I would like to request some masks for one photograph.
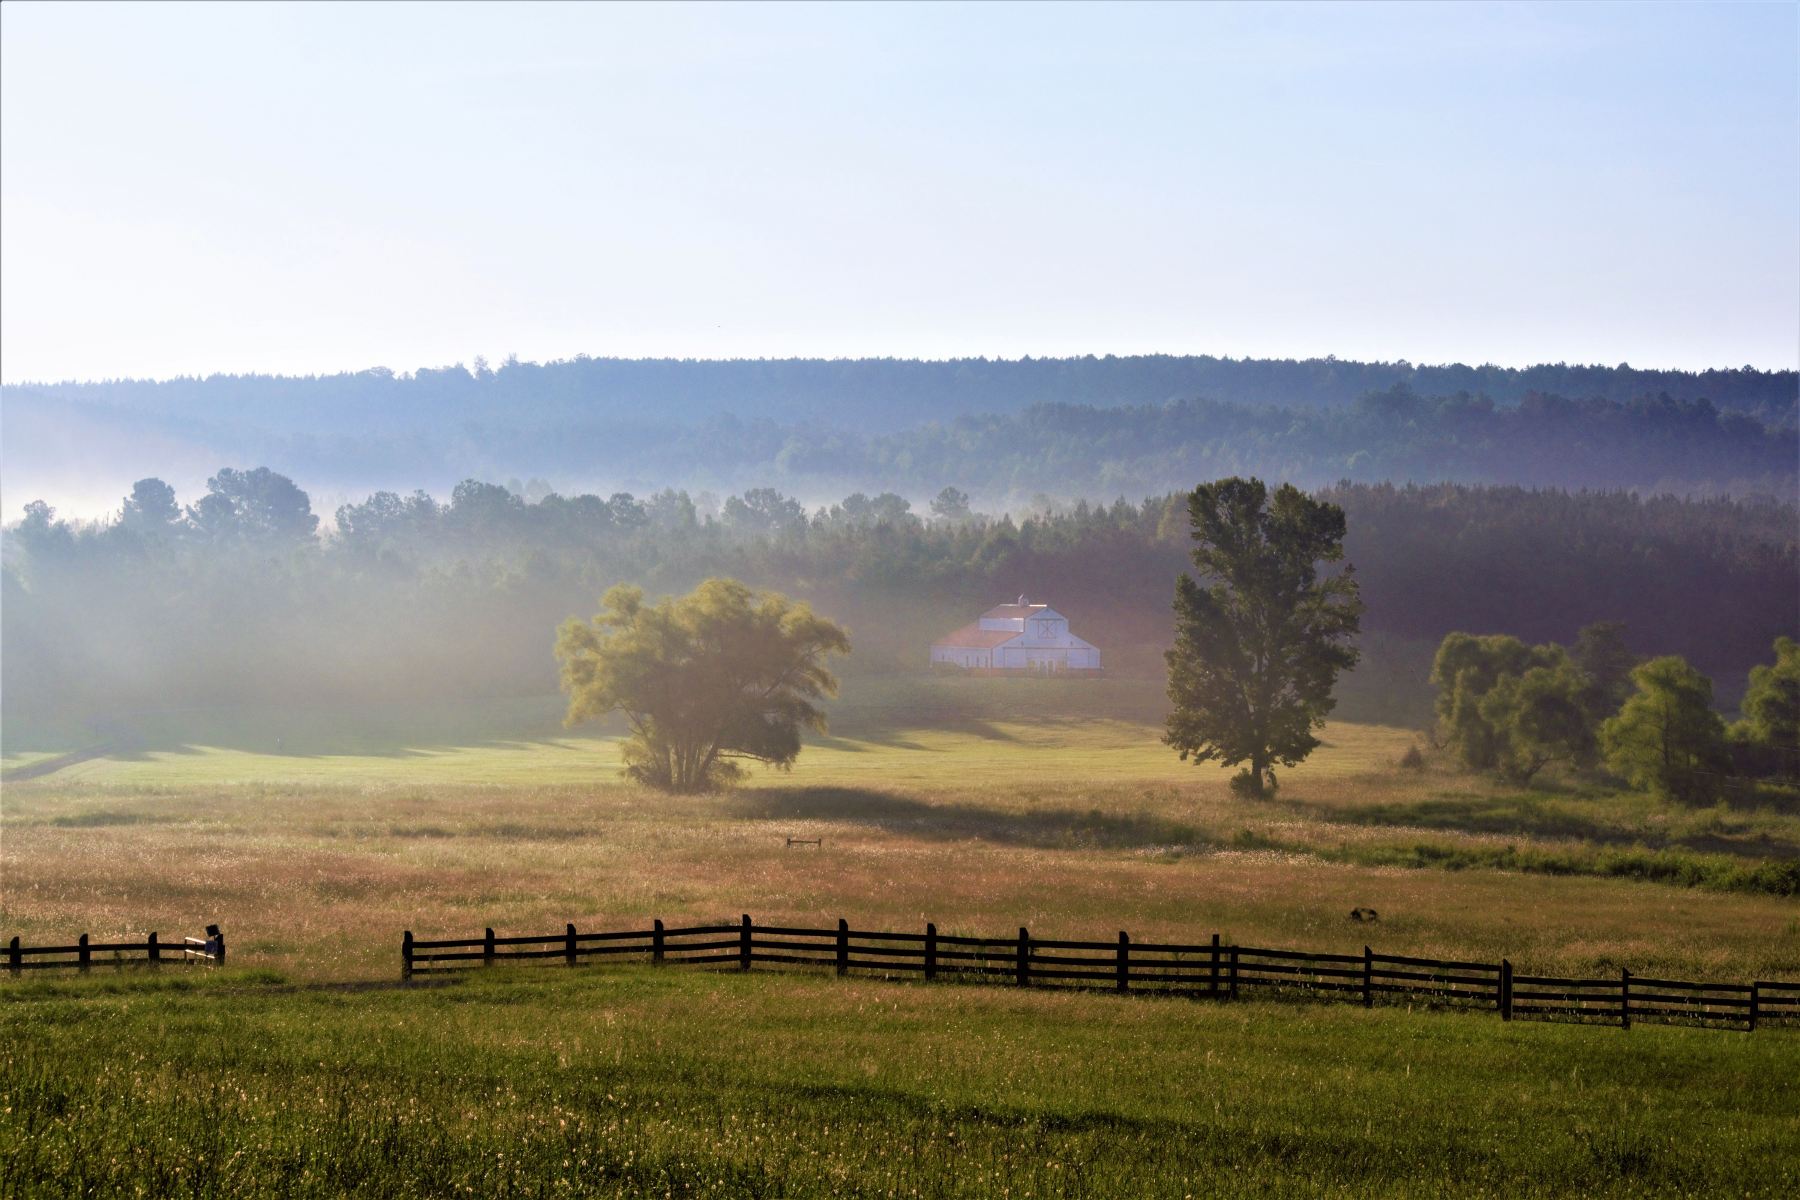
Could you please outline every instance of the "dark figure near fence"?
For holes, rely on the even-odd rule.
[[[225,940],[218,924],[210,924],[206,926],[205,954],[217,962],[223,962],[225,955]]]

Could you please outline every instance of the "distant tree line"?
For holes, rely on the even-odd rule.
[[[765,482],[813,501],[859,488],[923,498],[949,479],[991,508],[1017,509],[1039,493],[1061,498],[1184,490],[1200,479],[1249,474],[1318,489],[1341,480],[1487,483],[1792,497],[1800,485],[1795,372],[1670,372],[1558,365],[1522,369],[1148,357],[1011,361],[677,362],[594,360],[304,378],[247,377],[6,387],[0,421],[15,455],[78,441],[90,463],[101,447],[158,442],[219,458],[275,462],[317,486],[361,490],[369,479],[410,479],[441,492],[462,478],[538,474],[593,490],[651,493],[671,484],[729,494]]]
[[[1182,480],[1274,469],[1283,477],[1314,488],[1342,480],[1488,483],[1793,495],[1800,445],[1792,428],[1771,428],[1751,416],[1662,395],[1623,402],[1533,394],[1511,408],[1466,393],[1428,398],[1398,385],[1339,408],[1316,412],[1198,400],[1120,409],[1062,405],[1035,407],[1021,414],[972,417],[869,440],[856,476],[902,486],[913,470],[966,481],[991,494],[1018,494],[1057,479],[1090,494],[1109,494],[1144,480],[1172,488]],[[857,455],[856,446],[820,434],[814,444],[792,437],[779,452],[784,466],[804,474],[826,474],[841,457]]]
[[[1795,422],[1800,373],[1747,367],[1691,371],[1558,363],[1522,367],[1351,361],[1329,357],[1300,360],[1161,355],[927,361],[899,359],[626,359],[582,356],[539,364],[510,358],[495,368],[484,361],[399,374],[384,368],[322,376],[213,375],[160,381],[134,380],[10,385],[6,400],[30,394],[189,417],[223,415],[289,429],[423,419],[454,424],[525,412],[562,421],[570,417],[622,417],[648,409],[687,419],[725,414],[763,414],[779,422],[824,418],[849,428],[892,428],[976,412],[1014,412],[1042,404],[1101,406],[1155,405],[1202,396],[1236,404],[1312,410],[1346,406],[1397,386],[1429,396],[1484,395],[1500,406],[1514,406],[1537,394],[1625,403],[1663,393],[1679,403],[1707,400],[1719,408],[1790,426]]]
[[[137,483],[112,520],[71,524],[37,501],[5,535],[0,660],[6,714],[253,702],[538,694],[554,689],[556,674],[543,634],[620,582],[670,595],[719,574],[792,595],[848,628],[859,649],[847,672],[920,668],[930,641],[1000,599],[1024,593],[1053,602],[1120,672],[1159,676],[1173,633],[1170,590],[1189,553],[1183,495],[1047,506],[1017,518],[978,513],[961,486],[943,487],[923,513],[898,493],[860,494],[810,508],[774,488],[753,488],[719,502],[674,489],[645,496],[536,494],[469,479],[444,498],[381,492],[342,507],[324,529],[308,495],[281,474],[263,468],[218,471],[201,496],[181,497],[156,478]],[[1428,710],[1432,646],[1456,629],[1508,634],[1529,643],[1569,642],[1585,623],[1621,620],[1637,654],[1677,654],[1715,676],[1740,680],[1777,637],[1800,631],[1800,566],[1794,504],[1489,487],[1339,484],[1316,492],[1347,513],[1346,551],[1362,588],[1364,660],[1352,677],[1401,707],[1381,714],[1398,720],[1417,697]]]

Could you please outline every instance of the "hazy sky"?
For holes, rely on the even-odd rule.
[[[1800,35],[1796,5],[1006,6],[148,5],[13,3],[0,7],[0,366],[5,381],[246,371],[306,372],[448,364],[477,356],[1002,356],[1150,352],[1679,366],[1800,364]]]

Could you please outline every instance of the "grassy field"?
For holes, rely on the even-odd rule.
[[[1437,768],[1410,772],[1394,765],[1414,737],[1402,729],[1338,724],[1270,804],[1231,797],[1223,771],[1182,764],[1155,740],[1156,692],[1140,685],[909,680],[849,691],[828,736],[807,749],[793,773],[756,771],[747,787],[717,796],[672,799],[621,783],[613,737],[562,732],[553,703],[521,702],[489,714],[493,737],[475,739],[479,713],[422,713],[411,738],[360,713],[214,717],[195,740],[140,729],[141,743],[3,789],[4,927],[32,941],[87,930],[100,939],[189,932],[218,919],[242,956],[302,978],[352,979],[392,974],[400,929],[428,938],[477,931],[532,932],[686,919],[833,920],[844,914],[905,929],[934,919],[947,931],[1006,931],[1024,923],[1051,936],[1202,936],[1214,930],[1246,942],[1356,951],[1366,939],[1391,952],[1511,958],[1531,969],[1682,972],[1728,978],[1800,974],[1800,814],[1778,807],[1684,811],[1632,795],[1580,789],[1513,790]],[[1691,872],[1706,888],[1643,881],[1646,865]],[[1376,930],[1344,920],[1360,904],[1383,913]],[[823,849],[787,849],[787,836],[822,837]]]
[[[1222,1005],[781,975],[636,970],[510,972],[437,989],[339,991],[223,977],[198,986],[27,984],[0,994],[0,1134],[6,1145],[0,1192],[11,1195],[721,1196],[1788,1196],[1800,1185],[1800,1037],[1655,1028],[1620,1031],[1348,1007]]]
[[[1232,797],[1223,771],[1184,765],[1156,741],[1160,696],[1141,683],[917,680],[855,683],[797,767],[714,797],[669,798],[622,783],[613,735],[560,730],[554,700],[425,712],[174,714],[109,731],[96,756],[0,789],[0,929],[32,941],[182,936],[216,919],[231,935],[233,969],[0,983],[0,1127],[9,1133],[0,1194],[97,1193],[522,1195],[1785,1194],[1800,1152],[1800,1034],[1558,1027],[1378,1008],[1201,1004],[785,976],[520,969],[440,988],[394,990],[401,929],[432,937],[644,926],[650,918],[830,923],[966,932],[1198,940],[1213,932],[1250,944],[1498,960],[1543,973],[1635,972],[1726,980],[1800,977],[1800,812],[1783,799],[1696,811],[1555,780],[1529,790],[1396,762],[1416,737],[1401,728],[1340,724],[1265,804]],[[84,746],[79,731],[8,742],[7,770]],[[1358,904],[1381,910],[1375,927],[1345,919]]]

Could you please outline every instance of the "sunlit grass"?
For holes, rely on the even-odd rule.
[[[620,763],[616,737],[547,738],[464,747],[400,746],[375,754],[341,753],[291,754],[279,749],[253,751],[200,744],[108,755],[59,771],[58,780],[67,785],[185,787],[317,784],[358,786],[388,783],[510,784],[589,783],[617,779]]]
[[[508,972],[446,988],[355,992],[308,991],[227,979],[185,990],[105,989],[104,980],[0,991],[0,1190],[18,1194],[360,1195],[1009,1196],[1688,1195],[1785,1196],[1800,1186],[1800,1037],[1775,1031],[1749,1036],[1671,1028],[1599,1029],[1348,1006],[1230,1005],[777,975],[636,970]]]
[[[1153,692],[910,682],[849,690],[829,736],[811,743],[791,773],[755,771],[742,790],[671,798],[623,782],[612,736],[557,729],[553,703],[519,703],[484,726],[467,712],[387,725],[359,714],[246,714],[139,732],[140,743],[0,791],[0,927],[29,941],[179,937],[216,920],[229,932],[233,968],[137,972],[99,961],[90,976],[0,982],[0,1194],[956,1196],[1786,1194],[1800,1159],[1797,1034],[1504,1025],[1491,1016],[1311,1005],[1238,1006],[782,975],[521,966],[440,988],[395,989],[402,929],[423,937],[647,927],[651,919],[830,924],[988,934],[1190,940],[1468,958],[1559,974],[1641,972],[1722,980],[1800,977],[1800,913],[1792,896],[1481,867],[1511,854],[1561,862],[1640,852],[1660,863],[1777,867],[1800,843],[1800,816],[1775,804],[1691,811],[1600,788],[1509,788],[1448,769],[1401,770],[1407,731],[1342,723],[1267,803],[1232,797],[1224,770],[1182,764],[1158,742]],[[1346,920],[1358,905],[1381,911],[1374,926]]]
[[[1781,871],[1800,854],[1800,815],[1771,808],[1690,811],[1607,790],[1513,789],[1436,766],[1412,772],[1394,765],[1413,739],[1405,730],[1338,723],[1268,803],[1232,797],[1224,770],[1183,764],[1157,740],[1155,688],[1141,684],[923,679],[847,687],[830,736],[808,747],[791,773],[757,770],[738,792],[676,799],[622,783],[613,738],[557,731],[554,698],[501,707],[483,739],[474,713],[431,714],[413,738],[364,714],[239,714],[212,721],[224,748],[121,751],[0,792],[3,927],[31,941],[192,933],[215,919],[230,930],[235,954],[308,978],[389,977],[396,968],[399,931],[444,937],[492,926],[514,933],[645,925],[651,918],[836,921],[1002,933],[1026,923],[1042,935],[1201,938],[1215,931],[1250,944],[1497,958],[1555,971],[1635,969],[1725,979],[1800,975],[1800,921],[1793,898],[1730,873]],[[1622,864],[1645,863],[1671,880],[1739,888],[1736,893],[1610,877]],[[1358,905],[1382,912],[1374,928],[1346,921]],[[789,836],[823,838],[823,848],[786,846]],[[170,743],[176,730],[142,730],[145,739]],[[396,739],[381,750],[370,728]]]

